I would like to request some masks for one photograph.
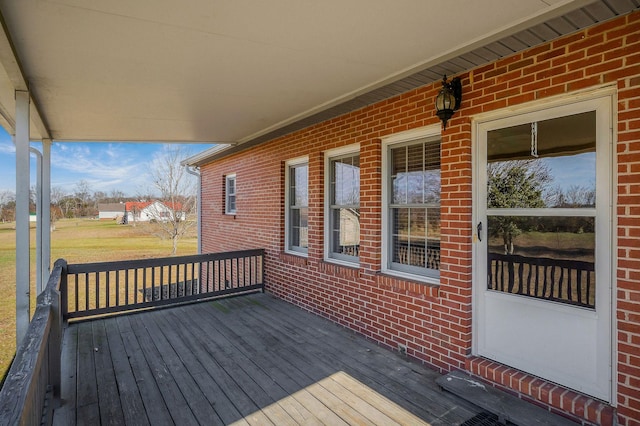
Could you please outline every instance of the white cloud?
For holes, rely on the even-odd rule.
[[[55,184],[70,192],[80,179],[86,180],[94,191],[103,191],[108,192],[115,188],[132,195],[136,192],[135,186],[140,185],[146,175],[147,168],[135,151],[124,146],[97,144],[93,146],[86,144],[56,144],[52,150],[52,167]]]
[[[0,154],[11,154],[15,153],[15,146],[12,144],[14,143],[0,143]]]

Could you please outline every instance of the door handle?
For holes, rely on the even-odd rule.
[[[482,234],[481,236],[482,230],[482,222],[479,222],[477,225],[477,236],[479,241],[482,241]]]

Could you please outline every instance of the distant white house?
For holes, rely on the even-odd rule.
[[[125,203],[105,203],[101,204],[98,204],[98,218],[101,220],[114,220],[123,217],[125,212]]]
[[[165,222],[172,219],[172,215],[175,213],[181,221],[186,219],[186,213],[182,211],[182,205],[177,202],[172,210],[169,205],[158,201],[151,201],[147,202],[125,202],[126,219],[128,223],[140,221],[154,221]]]

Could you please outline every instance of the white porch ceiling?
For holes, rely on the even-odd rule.
[[[0,7],[5,27],[5,39],[0,41],[0,124],[12,133],[15,120],[14,90],[30,89],[32,100],[31,139],[49,138],[65,141],[167,141],[219,143],[248,141],[325,110],[483,46],[591,4],[593,0],[333,0],[317,1],[295,0],[217,0],[0,0]],[[638,6],[637,0],[610,0],[633,8]]]

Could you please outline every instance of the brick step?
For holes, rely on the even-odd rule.
[[[440,387],[478,406],[483,409],[496,415],[502,423],[510,422],[519,426],[540,426],[544,425],[555,426],[576,426],[574,422],[495,388],[485,384],[470,376],[460,371],[455,371],[440,377],[435,381]]]

